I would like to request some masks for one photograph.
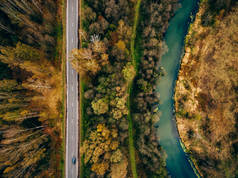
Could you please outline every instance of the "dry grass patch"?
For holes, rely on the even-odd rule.
[[[237,160],[237,127],[238,97],[238,93],[237,89],[238,85],[238,25],[238,9],[234,8],[222,21],[215,17],[215,25],[212,27],[201,27],[201,16],[203,9],[201,8],[194,23],[191,27],[186,40],[186,52],[184,57],[176,86],[176,92],[175,96],[178,125],[179,132],[186,146],[191,153],[200,169],[201,173],[205,176],[212,177],[231,177],[238,173],[235,173],[238,167]]]

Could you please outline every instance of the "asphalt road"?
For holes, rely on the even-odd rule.
[[[65,170],[66,174],[66,178],[75,178],[79,177],[78,174],[79,161],[78,150],[79,150],[78,145],[79,135],[78,118],[79,114],[78,107],[78,75],[76,71],[72,67],[68,59],[66,64],[67,86],[67,112],[66,135],[66,168]],[[66,50],[66,54],[67,60],[70,55],[71,50],[78,47],[78,0],[67,0],[67,6],[66,29],[66,33],[67,37],[66,38],[67,43]],[[76,164],[72,164],[72,158],[74,155],[76,158]]]

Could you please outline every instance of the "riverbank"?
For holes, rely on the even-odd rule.
[[[170,1],[158,3],[154,3],[146,1],[142,1],[141,4],[140,17],[138,26],[135,46],[138,60],[138,73],[135,79],[132,93],[133,95],[132,107],[133,117],[133,122],[135,130],[134,138],[135,142],[135,146],[137,153],[137,163],[138,177],[155,177],[157,176],[164,177],[168,176],[165,164],[165,156],[164,151],[161,147],[156,138],[156,129],[154,126],[159,119],[159,115],[157,107],[159,102],[158,95],[156,91],[156,82],[163,72],[157,67],[162,55],[167,50],[163,41],[165,33],[168,27],[168,20],[173,17],[174,13],[178,6],[178,3],[174,1]]]
[[[180,177],[197,177],[193,169],[194,169],[187,155],[182,148],[181,143],[177,129],[176,122],[174,115],[174,103],[173,96],[175,83],[180,64],[180,60],[182,53],[184,38],[187,32],[187,30],[190,20],[190,15],[196,12],[197,6],[197,1],[181,1],[181,8],[177,11],[175,15],[171,20],[167,31],[165,37],[165,41],[168,48],[168,52],[164,54],[161,60],[160,67],[163,67],[165,69],[166,73],[160,80],[158,84],[158,91],[160,94],[160,101],[159,110],[161,113],[159,124],[158,134],[160,138],[160,143],[165,151],[167,155],[166,164],[168,171],[171,176]]]
[[[186,147],[188,152],[202,176],[215,177],[231,177],[235,175],[235,170],[237,170],[236,155],[237,136],[236,125],[237,121],[236,116],[237,110],[235,107],[237,101],[233,99],[237,97],[235,87],[237,84],[237,51],[233,41],[237,34],[235,22],[237,19],[237,6],[226,5],[211,13],[209,7],[214,7],[218,8],[220,5],[209,6],[208,2],[203,1],[195,21],[191,26],[185,41],[185,54],[183,58],[176,87],[175,97],[176,115],[179,133]]]

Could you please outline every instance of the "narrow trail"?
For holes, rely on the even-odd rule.
[[[128,89],[128,95],[129,93],[128,101],[127,103],[129,112],[128,115],[129,129],[128,127],[129,135],[129,146],[130,160],[133,177],[136,178],[138,177],[137,172],[136,166],[135,151],[133,136],[133,124],[131,112],[131,102],[132,98],[131,97],[133,86],[133,80],[129,82]],[[133,28],[131,40],[130,45],[130,53],[132,58],[132,62],[137,74],[137,61],[135,53],[135,43],[137,28],[139,19],[140,11],[141,0],[138,0],[136,3],[135,10],[135,14]]]
[[[136,70],[137,73],[138,68],[137,61],[135,53],[135,41],[137,33],[137,28],[139,20],[140,11],[140,7],[141,3],[142,0],[138,0],[136,5],[135,8],[135,14],[133,28],[131,40],[130,45],[130,50],[132,58],[132,63],[134,66]]]

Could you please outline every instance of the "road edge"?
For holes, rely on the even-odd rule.
[[[80,96],[79,101],[79,118],[80,116],[79,125],[79,145],[80,143],[79,147],[83,145],[84,137],[84,96],[84,84],[83,79],[81,75],[79,75],[79,92]],[[80,178],[83,178],[84,176],[84,165],[83,156],[82,158],[80,154],[80,150],[79,148],[79,153],[80,163],[79,172]],[[79,2],[79,30],[82,29],[82,8],[84,1],[82,0],[78,0]],[[79,34],[79,48],[82,48],[82,39],[80,33]]]

